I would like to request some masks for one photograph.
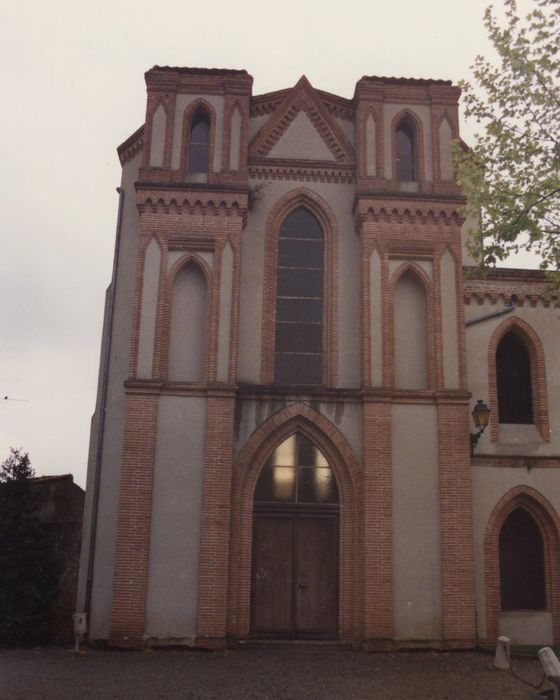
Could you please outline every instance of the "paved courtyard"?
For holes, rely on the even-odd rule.
[[[493,669],[491,656],[475,653],[402,652],[397,654],[369,654],[329,649],[296,649],[276,648],[215,653],[174,650],[143,652],[88,651],[78,654],[60,649],[0,650],[0,696],[1,700],[98,699],[170,699],[225,698],[235,700],[298,700],[302,699],[333,700],[364,698],[424,700],[485,700],[532,699],[536,693],[507,673]],[[515,671],[536,684],[542,676],[540,664],[533,660],[514,660]]]

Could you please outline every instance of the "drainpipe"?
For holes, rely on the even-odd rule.
[[[512,299],[512,303],[500,310],[492,312],[476,318],[466,321],[465,324],[466,327],[479,323],[486,320],[504,315],[509,313],[513,311],[516,307],[515,301]]]
[[[101,393],[99,405],[99,423],[96,443],[95,466],[92,502],[92,511],[88,558],[86,587],[84,611],[89,614],[91,605],[97,528],[102,452],[103,446],[108,385],[109,366],[111,351],[117,280],[117,274],[123,213],[124,191],[122,187],[116,187],[119,197],[115,245],[107,323],[107,338],[102,358],[101,373]]]

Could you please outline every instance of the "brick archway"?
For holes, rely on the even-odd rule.
[[[511,489],[498,501],[489,518],[486,528],[484,542],[486,633],[487,640],[494,641],[499,635],[499,619],[501,608],[499,550],[499,537],[503,524],[512,512],[518,508],[524,508],[532,517],[542,533],[545,573],[545,587],[548,612],[552,613],[554,642],[560,642],[560,519],[556,511],[546,498],[536,490],[526,485],[521,485]]]
[[[352,642],[362,637],[359,629],[362,592],[361,579],[362,564],[358,552],[360,535],[361,487],[362,476],[352,448],[337,428],[321,414],[303,403],[298,402],[289,405],[272,416],[256,429],[243,447],[233,468],[232,481],[232,510],[230,548],[229,599],[227,628],[229,637],[244,638],[248,636],[250,624],[252,531],[254,490],[263,465],[274,448],[295,432],[303,433],[322,451],[331,466],[336,478],[340,501],[339,624],[339,639]]]

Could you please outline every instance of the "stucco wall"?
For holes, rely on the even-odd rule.
[[[302,158],[314,160],[334,160],[334,156],[326,145],[315,127],[311,122],[305,111],[300,111],[277,143],[270,151],[269,157],[274,158],[283,158],[300,159]]]
[[[124,196],[115,307],[109,376],[100,486],[94,580],[92,592],[92,608],[89,624],[89,639],[104,639],[108,637],[110,629],[116,529],[120,484],[124,422],[124,407],[125,399],[123,383],[128,376],[132,321],[131,311],[134,298],[139,220],[134,184],[137,179],[142,157],[141,152],[124,166],[121,185],[124,191]],[[87,480],[77,610],[84,610],[86,590],[87,564],[91,531],[91,522],[97,436],[97,419],[91,437]],[[109,329],[104,327],[103,346]]]
[[[395,372],[395,387],[401,389],[423,389],[427,387],[428,372],[427,359],[427,303],[425,289],[422,283],[416,274],[409,270],[404,273],[397,282],[394,295],[394,342]]]
[[[419,639],[432,640],[441,638],[442,613],[441,608],[441,539],[439,493],[438,426],[436,406],[394,404],[392,415],[393,438],[393,526],[394,588],[394,626],[396,639]]]
[[[153,238],[148,245],[144,255],[144,273],[142,293],[140,327],[138,346],[137,376],[143,378],[152,378],[152,373],[157,307],[157,300],[159,284],[161,257],[161,251],[157,240]]]
[[[168,377],[172,380],[202,382],[204,377],[204,363],[206,315],[208,292],[205,276],[198,264],[191,262],[181,269],[175,279],[173,289],[170,332]]]
[[[150,637],[169,639],[186,639],[195,637],[198,594],[198,562],[202,489],[203,457],[206,401],[202,398],[184,397],[161,397],[159,404],[154,478],[146,616],[146,634]]]

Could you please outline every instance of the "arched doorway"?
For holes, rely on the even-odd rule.
[[[338,637],[338,586],[339,494],[333,470],[323,454],[306,435],[297,431],[279,444],[266,461],[256,485],[253,508],[253,546],[251,600],[251,635],[256,637],[332,639]]]

